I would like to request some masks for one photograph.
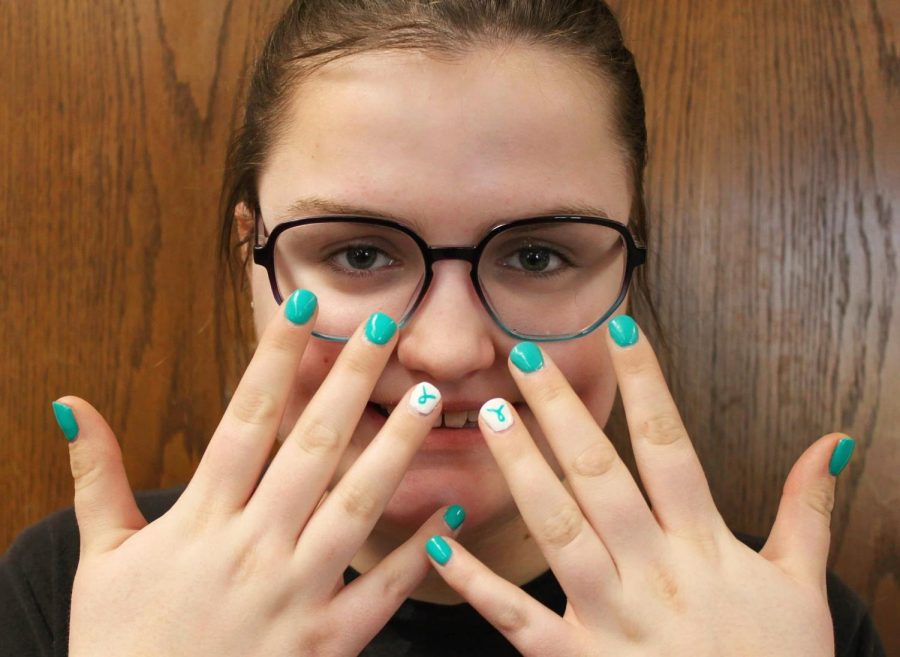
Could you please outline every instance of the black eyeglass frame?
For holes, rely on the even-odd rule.
[[[628,227],[609,218],[577,215],[550,215],[525,218],[495,225],[473,246],[434,247],[428,244],[410,228],[397,222],[387,219],[353,215],[330,215],[303,218],[279,223],[269,235],[263,223],[265,243],[259,244],[259,224],[263,222],[258,218],[255,227],[253,254],[254,263],[265,267],[276,302],[280,305],[284,298],[278,289],[274,258],[274,247],[279,235],[293,227],[315,223],[360,223],[396,229],[410,237],[420,249],[425,265],[425,274],[416,299],[396,324],[402,328],[412,316],[426,295],[433,277],[433,264],[442,260],[462,260],[470,263],[470,278],[482,305],[500,328],[511,337],[532,341],[549,342],[577,339],[590,333],[603,323],[618,307],[625,298],[635,269],[646,262],[647,247],[637,244]],[[572,223],[600,225],[615,229],[622,237],[627,247],[626,266],[622,287],[615,302],[598,320],[579,332],[560,336],[540,336],[520,333],[509,328],[501,320],[488,301],[478,278],[478,268],[481,256],[488,243],[497,235],[514,228],[546,222],[562,220]],[[311,334],[322,339],[340,342],[348,341],[349,337],[330,336],[315,331]]]

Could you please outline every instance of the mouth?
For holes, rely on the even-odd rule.
[[[478,416],[481,408],[453,411],[446,411],[436,416],[433,428],[459,429],[478,428]],[[391,414],[396,406],[396,404],[383,405],[375,402],[370,401],[368,404],[373,410],[386,419]],[[518,410],[522,407],[520,403],[516,403],[512,405]]]

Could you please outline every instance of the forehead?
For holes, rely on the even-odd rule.
[[[290,218],[287,210],[298,198],[311,197],[380,210],[416,225],[428,241],[465,242],[497,222],[523,216],[552,213],[580,205],[604,209],[613,218],[626,223],[630,206],[625,160],[609,121],[609,89],[584,64],[542,48],[520,47],[497,50],[475,50],[455,61],[439,61],[421,53],[406,51],[371,52],[340,59],[319,69],[299,86],[290,104],[284,127],[260,177],[260,205],[267,225]]]

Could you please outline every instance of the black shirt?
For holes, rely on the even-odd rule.
[[[79,558],[79,533],[73,509],[69,507],[52,514],[21,532],[0,562],[0,657],[64,657],[68,651],[68,622],[72,585]],[[468,604],[443,605],[407,600],[361,655],[368,657],[401,657],[484,656],[499,657],[518,654],[507,641]],[[884,652],[869,615],[858,597],[829,571],[827,579],[828,598],[834,625],[837,657],[882,657]],[[567,601],[553,573],[549,571],[523,586],[524,591],[561,615]],[[183,492],[184,485],[173,488],[136,493],[137,502],[146,519],[151,522],[166,512]],[[762,545],[762,539],[738,535],[742,541],[758,551]],[[349,568],[344,578],[348,581],[359,575]]]

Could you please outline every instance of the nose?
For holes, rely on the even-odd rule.
[[[421,372],[424,376],[436,382],[459,381],[479,370],[490,368],[497,354],[493,339],[497,329],[480,301],[471,281],[468,262],[446,261],[434,264],[432,281],[424,299],[400,334],[397,350],[398,361],[408,370]]]

